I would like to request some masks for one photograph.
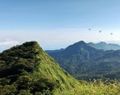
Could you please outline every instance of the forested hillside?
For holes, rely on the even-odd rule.
[[[83,41],[81,41],[76,43],[72,45],[71,45],[66,48],[62,50],[56,50],[58,51],[51,50],[53,51],[47,51],[49,55],[50,55],[55,58],[55,59],[60,65],[61,66],[71,74],[78,79],[88,80],[99,79],[115,79],[120,80],[120,50],[108,50],[108,51],[97,49],[92,47],[88,44]]]

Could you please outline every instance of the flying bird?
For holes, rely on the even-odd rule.
[[[90,31],[93,29],[89,28],[87,29]]]
[[[110,33],[110,35],[113,35],[113,33]]]
[[[101,31],[103,30],[99,30],[99,33],[103,32]]]

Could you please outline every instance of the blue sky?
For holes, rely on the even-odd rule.
[[[39,42],[41,46],[45,49],[55,49],[63,47],[65,47],[70,44],[80,40],[84,40],[87,42],[91,42],[89,41],[96,42],[103,41],[120,43],[120,0],[0,0],[0,47],[2,48],[9,47],[13,45],[21,43],[26,41],[35,40]],[[97,31],[102,30],[101,34]],[[88,28],[92,28],[89,31]],[[110,33],[114,33],[111,36]]]

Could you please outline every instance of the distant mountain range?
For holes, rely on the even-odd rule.
[[[107,44],[103,42],[96,44],[90,43],[86,43],[83,41],[81,41],[76,43],[72,45],[71,45],[66,48],[61,50],[57,50],[47,51],[47,53],[53,57],[62,67],[74,76],[79,79],[87,79],[85,80],[92,79],[120,79],[120,50],[118,50],[120,46],[115,44]],[[111,49],[110,47],[111,45]],[[114,47],[116,48],[113,48]]]
[[[90,44],[88,45],[97,49],[108,50],[120,50],[120,45],[116,44],[109,43],[109,44],[104,42],[94,43],[90,42],[92,43],[87,43]]]

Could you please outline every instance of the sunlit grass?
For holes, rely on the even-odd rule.
[[[120,95],[120,83],[118,82],[117,82],[106,84],[101,81],[98,82],[80,82],[80,85],[75,87],[73,90],[69,90],[65,92],[63,92],[65,93],[61,95]],[[56,93],[55,95],[57,95]],[[58,95],[60,95],[59,93]]]

